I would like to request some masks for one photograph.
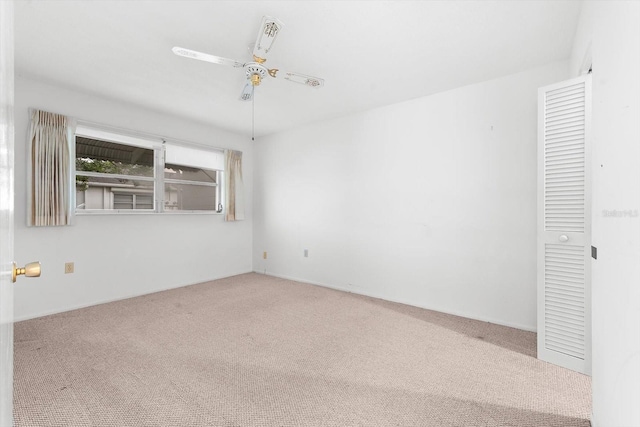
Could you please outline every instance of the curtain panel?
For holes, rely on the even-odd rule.
[[[50,226],[71,225],[73,218],[73,210],[74,189],[72,178],[72,159],[74,126],[71,118],[58,114],[32,109],[30,109],[30,129],[28,142],[30,158],[28,213],[28,226]]]
[[[244,208],[244,190],[242,172],[242,151],[225,150],[225,204],[226,208],[225,221],[236,221],[245,219]]]

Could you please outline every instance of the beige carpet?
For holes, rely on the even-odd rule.
[[[249,274],[22,322],[15,324],[15,426],[437,426],[506,426],[557,427],[588,426],[591,409],[590,378],[535,359],[535,334],[505,327],[261,275]]]

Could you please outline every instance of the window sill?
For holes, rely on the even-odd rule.
[[[159,212],[147,210],[81,210],[74,212],[76,216],[110,215],[223,215],[225,212],[209,211],[171,211]]]

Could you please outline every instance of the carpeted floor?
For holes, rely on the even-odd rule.
[[[14,404],[15,426],[137,426],[446,426],[588,427],[591,410],[591,378],[535,359],[536,337],[533,333],[257,274],[244,275],[16,323],[15,328]]]

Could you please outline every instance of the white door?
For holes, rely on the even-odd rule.
[[[12,279],[13,265],[13,206],[14,200],[13,187],[13,161],[14,155],[13,140],[14,136],[13,113],[14,84],[13,65],[13,2],[0,1],[0,237],[0,379],[0,426],[12,426],[13,386],[13,283]]]
[[[539,89],[538,138],[538,299],[537,304],[538,358],[588,375],[591,370],[591,337],[590,262],[591,258],[590,149],[591,74]]]

